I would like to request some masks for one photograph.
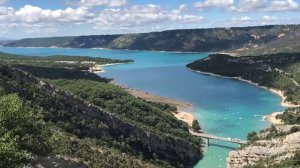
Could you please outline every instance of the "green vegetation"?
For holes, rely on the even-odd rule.
[[[1,167],[8,165],[12,167],[27,165],[42,165],[54,168],[54,160],[59,160],[60,165],[71,165],[81,167],[186,167],[191,167],[203,156],[200,147],[201,139],[189,134],[187,124],[176,119],[171,113],[177,108],[166,105],[149,102],[135,98],[121,88],[109,84],[107,79],[102,78],[89,72],[82,72],[75,63],[67,67],[54,65],[50,57],[44,59],[50,62],[47,66],[37,66],[32,63],[35,59],[44,60],[37,57],[26,57],[25,61],[21,56],[15,56],[13,66],[22,69],[22,71],[7,65],[0,63],[0,92],[2,96],[0,100],[0,124],[7,122],[7,127],[1,125],[0,130],[0,153]],[[0,61],[11,64],[8,54]],[[35,78],[32,74],[42,79]]]
[[[248,132],[247,139],[248,141],[253,142],[259,140],[259,138],[256,132],[254,131],[249,133]]]
[[[132,60],[118,60],[114,59],[97,57],[75,56],[66,56],[62,55],[48,56],[43,57],[39,56],[23,56],[11,54],[4,53],[0,52],[0,60],[5,63],[7,64],[16,66],[17,65],[21,66],[20,65],[45,67],[58,68],[64,68],[78,70],[89,70],[89,68],[98,65],[116,63],[129,63],[134,61]]]
[[[44,67],[37,66],[23,65],[14,65],[14,67],[21,69],[24,71],[28,72],[33,75],[40,78],[55,79],[85,79],[97,81],[106,82],[112,81],[110,79],[102,78],[100,78],[97,74],[91,73],[87,71],[81,71],[73,69],[62,68]]]
[[[1,126],[0,137],[1,138],[0,145],[0,167],[13,168],[26,165],[35,162],[39,163],[38,161],[40,157],[47,156],[56,157],[53,155],[62,155],[69,158],[75,158],[79,160],[78,165],[80,162],[88,162],[91,167],[140,167],[146,166],[149,167],[155,167],[159,165],[169,167],[169,165],[161,161],[151,163],[139,159],[139,156],[123,155],[121,151],[114,148],[110,148],[100,140],[87,138],[81,139],[71,134],[67,134],[60,131],[53,131],[58,129],[52,124],[47,124],[42,120],[42,114],[36,110],[30,108],[26,105],[22,103],[21,99],[16,94],[1,96],[0,99],[0,122]],[[44,164],[42,161],[40,164]]]
[[[275,167],[282,168],[299,168],[300,166],[300,151],[298,151],[292,156],[283,160],[284,161],[277,162],[272,158],[265,160],[261,160],[256,163],[254,165],[250,165],[243,167],[246,168],[271,168]]]
[[[300,108],[290,108],[286,109],[283,113],[284,114],[280,114],[276,116],[276,117],[281,119],[285,124],[289,125],[300,124]]]
[[[189,135],[188,129],[187,125],[182,122],[178,122],[172,113],[174,109],[170,106],[166,105],[162,108],[153,104],[150,104],[140,99],[135,98],[124,90],[116,86],[109,84],[86,80],[55,80],[49,82],[80,97],[110,112],[115,114],[124,120],[138,125],[146,128],[161,135],[165,134],[183,138],[189,142],[193,142],[196,146],[200,146],[200,142],[198,138],[195,138]]]
[[[211,55],[204,59],[198,60],[186,66],[193,70],[197,70],[205,72],[208,72],[224,76],[233,77],[240,77],[243,79],[249,80],[262,86],[270,88],[274,88],[283,91],[286,96],[287,96],[287,100],[296,104],[300,103],[300,87],[297,82],[299,75],[300,66],[296,66],[300,64],[300,54],[294,53],[296,54],[282,54],[268,55],[257,57],[248,56],[242,57],[233,57],[226,55],[219,54]]]
[[[65,56],[61,55],[53,56],[47,56],[43,57],[39,56],[23,56],[11,54],[3,53],[0,52],[0,62],[11,65],[17,68],[21,69],[34,75],[39,78],[58,79],[86,79],[105,82],[109,82],[109,79],[101,78],[97,75],[93,73],[89,73],[88,71],[90,68],[98,65],[116,63],[129,63],[134,61],[132,60],[120,60],[105,58],[96,57],[76,56]]]
[[[231,51],[236,49],[245,48],[251,48],[254,46],[264,46],[277,40],[278,42],[269,46],[269,51],[273,51],[273,48],[284,48],[281,50],[276,50],[276,52],[281,51],[290,51],[288,47],[277,47],[285,44],[287,42],[291,41],[290,39],[284,40],[287,37],[292,37],[296,36],[299,31],[299,25],[275,25],[273,26],[241,27],[231,28],[221,28],[199,29],[173,30],[158,32],[134,34],[114,35],[96,35],[88,36],[66,37],[37,38],[29,39],[25,39],[9,42],[4,46],[17,47],[15,46],[30,47],[50,47],[54,46],[59,47],[88,48],[100,48],[123,49],[146,50],[171,51],[190,51],[201,52],[222,51],[227,50]],[[299,38],[295,37],[293,43],[291,42],[289,46],[294,45],[293,50],[299,49]],[[280,38],[283,34],[287,35],[282,38]]]
[[[198,120],[194,120],[192,123],[192,129],[197,132],[201,130],[201,128],[199,124]]]
[[[0,167],[14,168],[28,163],[32,155],[39,155],[43,156],[47,155],[51,153],[53,149],[50,144],[50,140],[52,136],[51,132],[49,128],[41,119],[42,118],[37,117],[39,113],[28,107],[23,105],[23,104],[17,95],[6,95],[0,97],[0,162]]]

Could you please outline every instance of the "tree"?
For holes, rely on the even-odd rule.
[[[258,140],[259,140],[259,138],[256,132],[254,131],[249,133],[248,132],[247,139],[248,140],[252,142]]]
[[[195,131],[200,131],[201,129],[201,128],[198,121],[196,120],[195,119],[192,123],[192,129]]]

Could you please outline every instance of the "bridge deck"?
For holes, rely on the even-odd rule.
[[[204,138],[211,139],[219,140],[233,143],[242,144],[247,144],[247,141],[242,140],[238,139],[227,138],[225,137],[216,136],[204,133],[200,133],[194,132],[190,130],[189,130],[192,135],[197,136]]]

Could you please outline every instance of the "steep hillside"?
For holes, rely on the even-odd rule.
[[[115,35],[97,35],[89,36],[67,37],[38,38],[28,39],[24,39],[6,43],[4,46],[17,47],[61,47],[84,48],[101,48],[122,49],[145,50],[181,51],[207,52],[210,51],[230,51],[242,48],[250,48],[254,46],[260,46],[276,40],[282,37],[283,34],[287,34],[290,32],[299,31],[300,25],[277,25],[275,26],[245,27],[239,28],[219,28],[201,29],[179,30],[174,30],[159,32],[137,34]]]
[[[0,104],[8,109],[0,111],[0,121],[7,121],[5,125],[1,125],[0,134],[1,138],[0,149],[9,146],[0,152],[1,167],[15,167],[19,165],[41,165],[48,167],[73,165],[73,167],[192,167],[202,156],[200,144],[202,140],[189,134],[187,124],[177,120],[172,114],[174,108],[167,105],[161,105],[137,99],[122,89],[107,83],[104,79],[95,79],[88,74],[75,79],[65,79],[66,68],[60,67],[50,67],[16,64],[20,68],[28,72],[0,63]],[[9,110],[21,116],[29,116],[26,118],[20,118],[20,122],[16,122],[8,116]],[[51,75],[47,76],[44,68],[57,71],[57,77],[53,79]],[[42,80],[29,73],[33,72],[44,79]],[[25,121],[30,120],[34,121],[31,126]],[[78,73],[82,71],[68,68]],[[24,142],[24,138],[32,138]],[[10,125],[11,121],[15,124]],[[3,137],[7,140],[2,141]]]

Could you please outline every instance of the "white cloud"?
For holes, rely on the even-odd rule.
[[[282,20],[278,18],[273,16],[268,16],[266,15],[264,16],[253,18],[246,16],[238,17],[234,17],[227,23],[230,24],[225,26],[255,26],[264,25],[277,24],[281,22],[282,22]]]
[[[199,9],[211,8],[213,7],[226,9],[227,11],[236,12],[269,12],[288,11],[292,11],[300,9],[298,3],[294,0],[238,0],[235,4],[234,0],[204,0],[206,1],[194,3],[194,7],[195,7]]]
[[[81,0],[80,3],[81,6],[93,7],[94,6],[101,6],[116,7],[122,6],[126,4],[127,3],[126,0]]]
[[[239,4],[234,8],[234,11],[241,12],[252,12],[256,11],[263,10],[267,7],[267,0],[241,0],[237,3]]]
[[[166,10],[157,5],[149,4],[147,5],[135,5],[129,8],[119,9],[106,9],[101,12],[98,17],[91,21],[96,24],[95,28],[101,29],[114,28],[114,29],[125,28],[140,27],[152,25],[156,27],[160,23],[166,24],[169,22],[189,24],[189,23],[193,24],[198,23],[204,18],[201,16],[196,15],[184,14],[185,5],[181,5],[178,9],[170,10]]]
[[[16,10],[11,7],[0,7],[0,33],[5,33],[9,31],[9,29],[17,29],[26,33],[32,33],[36,32],[40,33],[44,32],[50,34],[57,31],[55,28],[64,24],[66,25],[79,24],[86,23],[88,20],[93,18],[94,14],[90,13],[87,7],[70,8],[54,10],[46,9],[42,9],[39,7],[28,5],[26,5],[18,10]]]
[[[7,0],[0,0],[0,5],[3,5],[7,3],[9,1]]]
[[[206,0],[203,2],[198,2],[194,3],[194,7],[199,8],[197,9],[202,9],[210,7],[216,7],[221,8],[230,9],[232,8],[234,4],[234,0]]]
[[[54,33],[60,30],[66,30],[71,27],[79,25],[91,28],[101,29],[111,33],[122,32],[120,33],[126,32],[141,32],[167,29],[174,24],[178,28],[190,28],[199,23],[203,20],[203,17],[198,15],[192,15],[184,3],[177,8],[173,9],[167,9],[157,5],[149,4],[147,5],[137,5],[119,8],[113,8],[102,9],[98,14],[94,13],[95,10],[87,6],[80,6],[76,8],[70,8],[53,10],[49,9],[43,9],[37,6],[27,5],[19,9],[15,9],[11,7],[0,7],[0,33],[5,33],[8,31],[12,32],[14,30],[22,31],[28,34],[36,33],[43,34],[42,32],[49,34]]]
[[[71,8],[67,8],[63,10],[59,9],[60,10],[41,9],[40,7],[37,7],[29,5],[26,5],[18,10],[14,10],[13,8],[9,7],[0,7],[0,21],[10,23],[20,23],[18,24],[25,23],[71,23],[69,22],[76,23],[85,22],[88,18],[92,18],[93,14],[89,12],[87,7],[80,7],[75,9]]]
[[[273,0],[270,4],[270,5],[267,9],[266,7],[266,11],[274,12],[275,11],[290,11],[299,9],[299,7],[298,3],[297,3],[293,0]]]

